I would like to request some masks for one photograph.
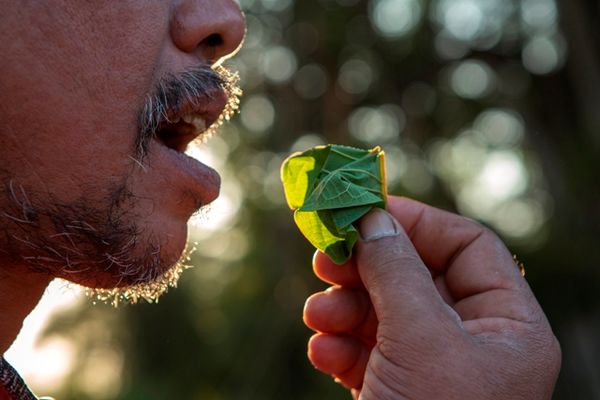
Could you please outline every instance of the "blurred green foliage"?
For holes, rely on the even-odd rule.
[[[195,268],[185,273],[178,288],[165,295],[158,304],[126,307],[85,306],[57,318],[46,335],[63,335],[78,345],[75,366],[55,396],[61,400],[76,399],[348,399],[347,392],[311,367],[305,356],[309,330],[301,323],[302,306],[307,296],[326,287],[311,275],[311,247],[296,230],[279,184],[279,163],[291,152],[327,142],[369,147],[380,144],[387,154],[391,193],[407,195],[475,218],[497,230],[527,267],[527,277],[563,345],[564,361],[555,399],[600,399],[600,252],[600,173],[600,89],[598,1],[577,0],[310,0],[242,0],[248,23],[246,46],[230,63],[240,71],[245,95],[239,117],[206,145],[224,178],[223,198],[212,208],[220,223],[205,229],[201,218],[192,230],[199,247],[193,257]]]

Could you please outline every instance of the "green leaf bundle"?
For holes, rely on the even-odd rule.
[[[317,146],[302,153],[294,153],[283,162],[281,176],[288,205],[294,212],[294,219],[299,229],[312,245],[326,254],[337,264],[343,264],[352,256],[352,249],[358,238],[358,231],[353,224],[374,207],[385,208],[387,193],[385,177],[384,152],[378,147],[368,150],[338,145]]]

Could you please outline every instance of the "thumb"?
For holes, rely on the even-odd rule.
[[[431,323],[454,320],[449,312],[448,307],[437,291],[431,275],[400,223],[390,213],[376,207],[360,220],[360,239],[357,244],[356,253],[357,266],[362,280],[370,296],[380,323],[387,325],[391,323],[398,328],[406,329],[408,324],[420,326],[420,322],[432,321]]]

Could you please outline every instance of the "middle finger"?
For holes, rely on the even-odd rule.
[[[377,321],[368,295],[365,291],[358,289],[352,289],[340,287],[332,287],[324,292],[316,293],[307,300],[304,310],[304,321],[308,327],[319,332],[335,334],[338,333],[354,333],[358,336],[368,340],[370,336],[374,337],[377,325]]]

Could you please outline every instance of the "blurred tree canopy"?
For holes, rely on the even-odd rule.
[[[77,349],[68,378],[51,393],[60,399],[348,399],[348,392],[310,367],[305,355],[309,331],[301,322],[302,305],[307,296],[326,287],[311,275],[312,250],[296,229],[285,205],[279,178],[279,164],[289,153],[326,142],[369,147],[380,144],[386,152],[391,193],[410,196],[475,218],[496,230],[527,267],[527,276],[563,346],[563,367],[555,399],[600,399],[600,252],[595,252],[600,242],[600,39],[599,2],[586,0],[240,0],[249,26],[244,49],[228,64],[239,71],[244,92],[240,115],[217,136],[194,151],[223,174],[223,194],[206,216],[195,219],[191,225],[192,239],[198,242],[191,262],[196,266],[184,274],[179,288],[166,294],[158,304],[118,308],[83,305],[58,317],[46,331],[46,338],[66,337]]]

